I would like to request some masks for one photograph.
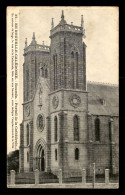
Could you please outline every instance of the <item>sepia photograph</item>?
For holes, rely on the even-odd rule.
[[[119,75],[119,8],[111,6],[60,6],[46,6],[36,7],[24,6],[14,7],[8,6],[6,11],[7,19],[7,188],[69,188],[82,189],[86,188],[93,189],[119,189]]]

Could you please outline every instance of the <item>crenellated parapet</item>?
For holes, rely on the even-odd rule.
[[[43,44],[37,44],[37,41],[35,39],[35,33],[33,33],[32,41],[31,42],[29,46],[27,42],[27,37],[25,40],[24,57],[25,56],[30,53],[43,52],[49,53],[50,51],[50,46],[44,45],[44,41],[43,40]]]
[[[73,25],[73,22],[70,23],[72,24],[67,24],[66,20],[64,20],[64,12],[62,11],[61,21],[59,23],[55,28],[54,26],[54,22],[52,17],[52,21],[50,33],[50,38],[56,34],[62,32],[73,33],[82,34],[85,39],[85,33],[84,24],[83,15],[81,15],[81,26],[77,26]]]
[[[56,28],[51,29],[50,34],[50,38],[57,33],[64,32],[74,33],[81,34],[84,36],[85,36],[85,29],[82,28],[84,27],[76,26],[73,25],[71,24],[72,25],[68,24],[61,25],[60,24],[55,27]]]

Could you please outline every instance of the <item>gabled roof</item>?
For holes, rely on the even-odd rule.
[[[110,115],[114,116],[119,115],[119,90],[117,85],[113,85],[100,83],[88,82],[87,85],[88,97],[88,109],[91,114],[98,115]],[[102,103],[103,101],[101,100],[104,100],[104,104]]]
[[[48,88],[50,91],[49,80],[49,79],[41,77],[42,76],[39,76],[36,86],[36,88],[34,92],[34,94],[32,100],[33,101],[35,97],[39,84],[40,83],[44,84],[42,86],[42,89],[45,84]]]

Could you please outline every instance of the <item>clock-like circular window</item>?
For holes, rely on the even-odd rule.
[[[41,114],[39,114],[37,118],[37,128],[40,132],[41,131],[44,129],[44,123],[45,125],[44,120],[44,116]]]
[[[72,94],[69,99],[71,105],[75,108],[76,108],[80,105],[81,101],[81,98],[76,94]]]

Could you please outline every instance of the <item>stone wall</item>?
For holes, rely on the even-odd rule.
[[[88,117],[89,142],[88,146],[89,150],[88,149],[89,161],[89,165],[91,168],[91,165],[94,161],[96,165],[96,173],[99,174],[104,174],[104,169],[107,168],[111,169],[111,161],[114,166],[115,171],[112,172],[118,173],[118,151],[119,146],[118,133],[119,135],[118,128],[118,119],[117,117],[113,117],[113,126],[114,132],[112,136],[113,141],[111,142],[110,143],[109,134],[109,123],[111,116],[99,116],[100,122],[100,141],[96,141],[95,138],[95,119],[98,117],[93,115],[92,115]],[[111,157],[111,153],[112,151],[112,155]]]
[[[44,147],[45,153],[45,167],[47,167],[47,156],[46,152],[47,136],[47,118],[49,115],[49,99],[48,92],[49,94],[49,89],[47,85],[47,80],[41,77],[39,81],[38,85],[34,99],[34,107],[33,105],[34,109],[33,122],[34,125],[33,126],[34,135],[33,140],[33,149],[34,165],[34,169],[36,168],[36,164],[35,157],[37,156],[36,151],[36,145],[38,141],[39,140],[41,139],[45,148]],[[40,113],[43,117],[44,121],[44,128],[40,132],[37,126],[37,118]],[[39,83],[41,83],[42,89],[42,105],[40,109],[39,102]]]

